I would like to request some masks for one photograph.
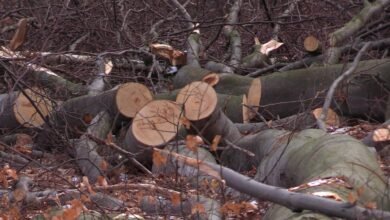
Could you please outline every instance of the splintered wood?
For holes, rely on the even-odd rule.
[[[196,121],[197,120],[203,119],[211,115],[215,109],[217,105],[217,101],[218,101],[216,92],[212,88],[210,85],[204,82],[198,82],[194,82],[184,87],[179,93],[176,100],[177,104],[184,104],[184,114],[187,119]]]
[[[135,138],[140,142],[148,146],[158,146],[168,142],[175,137],[179,126],[180,110],[179,106],[175,102],[163,100],[154,100],[145,105],[142,109],[138,112],[133,120],[132,127],[132,131]]]

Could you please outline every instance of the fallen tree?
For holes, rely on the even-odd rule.
[[[247,95],[249,106],[257,107],[260,114],[267,118],[286,117],[297,113],[304,110],[309,107],[313,109],[319,107],[323,101],[327,90],[331,84],[349,65],[338,64],[329,66],[308,68],[272,74],[253,79],[248,77],[231,74],[216,74],[204,69],[188,66],[182,67],[173,80],[174,88],[181,88],[194,81],[207,79],[211,75],[219,78],[218,82],[214,87],[218,93],[234,95]],[[389,84],[390,80],[387,73],[390,68],[390,61],[386,60],[379,60],[361,61],[355,71],[360,75],[351,80],[345,85],[340,86],[336,93],[335,100],[335,110],[351,116],[361,116],[373,118],[383,119],[386,109],[386,103],[388,95],[387,88]]]
[[[201,92],[196,92],[197,97],[184,98],[184,116],[191,121],[192,130],[195,130],[210,143],[216,135],[222,136],[222,144],[235,147],[228,147],[221,152],[220,160],[223,164],[236,170],[247,170],[254,166],[259,168],[255,179],[272,185],[286,187],[292,190],[303,192],[325,197],[331,196],[335,200],[352,203],[351,208],[355,205],[366,206],[374,205],[380,209],[389,210],[390,198],[387,193],[387,184],[375,156],[359,141],[344,135],[331,135],[319,130],[307,130],[297,133],[281,130],[268,130],[252,135],[243,136],[229,119],[209,99],[205,98],[206,93],[208,98],[212,92],[211,87],[205,86]],[[330,211],[329,205],[322,210],[320,203],[307,203],[299,208],[296,207],[297,203],[286,202],[286,196],[272,199],[276,200],[293,210],[288,211],[281,207],[273,208],[267,215],[271,219],[284,219],[294,216],[313,216],[312,212],[293,213],[292,211],[307,209],[332,215],[340,216],[344,207],[340,204],[334,208],[339,214]],[[365,213],[357,212],[356,217]],[[192,89],[188,85],[184,90]]]

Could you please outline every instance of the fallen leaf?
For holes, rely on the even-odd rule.
[[[376,202],[367,202],[364,204],[364,208],[365,207],[369,209],[376,209],[377,207],[377,206]]]
[[[212,143],[210,147],[210,151],[217,151],[217,148],[219,143],[221,139],[221,135],[216,135],[213,139]]]
[[[180,194],[178,193],[171,193],[171,201],[174,206],[175,206],[179,205],[181,201]]]
[[[229,201],[225,203],[221,208],[221,212],[225,214],[229,214],[234,213],[232,214],[237,215],[241,213],[242,206],[241,204],[237,204],[234,202]]]
[[[348,195],[348,198],[347,199],[350,204],[356,204],[358,197],[352,192],[351,191]]]
[[[182,116],[180,119],[181,124],[183,124],[184,125],[186,129],[190,129],[191,125],[191,123],[186,117]]]
[[[15,33],[9,44],[9,48],[13,51],[15,50],[24,43],[27,31],[27,19],[23,18],[18,22],[18,28]]]
[[[195,214],[200,213],[200,214],[205,213],[205,209],[204,205],[200,203],[195,203],[197,204],[194,204],[191,210],[191,214]]]
[[[202,139],[198,136],[194,135],[187,135],[186,138],[186,147],[191,150],[191,151],[196,152],[198,147],[199,147],[200,144],[204,144],[203,143]]]
[[[100,186],[104,186],[104,187],[108,186],[107,180],[106,180],[104,176],[98,176],[96,181],[96,185]]]
[[[161,167],[159,166],[166,164],[167,160],[167,158],[159,152],[155,150],[153,152],[153,164],[157,166],[157,167]]]
[[[364,186],[362,186],[358,188],[357,191],[357,196],[359,197],[363,195],[361,194],[363,194],[365,190]]]
[[[77,219],[77,218],[81,213],[83,209],[83,205],[82,205],[81,201],[75,199],[71,201],[71,207],[67,209],[64,210],[63,215],[62,215],[64,220],[72,220]]]

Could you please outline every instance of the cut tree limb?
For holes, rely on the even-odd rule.
[[[126,133],[125,139],[123,144],[123,148],[130,152],[136,154],[135,158],[143,164],[150,164],[152,160],[152,150],[151,146],[161,146],[172,140],[176,135],[179,129],[181,113],[179,106],[175,102],[163,100],[154,100],[143,106],[134,118],[132,124]]]
[[[8,94],[0,94],[0,128],[11,129],[22,127],[38,127],[44,124],[44,119],[38,114],[38,110],[44,116],[48,115],[52,110],[52,104],[47,98],[35,91],[30,89],[25,89],[24,94],[20,91],[11,92]],[[33,99],[35,105],[38,109],[37,110],[27,97],[28,96],[32,101]]]
[[[304,47],[307,52],[312,53],[320,53],[321,51],[321,42],[315,37],[311,35],[307,37],[306,37],[304,41]]]
[[[244,122],[244,118],[249,118],[253,116],[252,114],[253,112],[247,106],[243,104],[244,101],[243,96],[230,95],[224,94],[217,94],[217,105],[221,108],[225,115],[229,117],[229,119],[236,123],[242,123]],[[168,100],[175,101],[178,94],[179,94],[180,90],[176,90],[165,93],[156,94],[153,99],[160,100]],[[241,108],[238,106],[242,106]]]
[[[60,110],[53,115],[54,120],[56,120],[57,124],[61,126],[65,125],[82,130],[99,112],[106,111],[113,117],[119,114],[127,118],[132,118],[136,115],[137,111],[143,107],[148,102],[153,99],[149,90],[144,85],[136,83],[127,83],[122,85],[121,85],[114,89],[93,96],[89,95],[82,96],[71,99],[63,103]]]

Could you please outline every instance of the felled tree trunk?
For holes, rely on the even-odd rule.
[[[136,159],[141,163],[147,165],[151,165],[152,159],[152,147],[161,147],[175,137],[179,128],[179,122],[181,115],[179,106],[175,102],[163,100],[155,100],[148,103],[142,108],[139,111],[134,118],[130,127],[126,133],[123,143],[123,148],[128,151],[134,154]]]
[[[302,192],[308,192],[323,196],[328,195],[344,201],[355,202],[359,205],[369,205],[375,203],[378,208],[389,209],[390,198],[387,192],[387,184],[375,156],[359,141],[344,135],[331,135],[319,130],[312,129],[296,133],[280,130],[268,130],[252,135],[243,136],[229,119],[214,105],[209,105],[211,102],[203,98],[204,93],[197,93],[201,97],[189,99],[184,105],[184,115],[191,120],[197,131],[201,131],[200,135],[211,142],[216,135],[222,135],[222,143],[232,146],[223,151],[220,158],[222,163],[236,170],[247,170],[258,166],[257,180],[278,186],[288,187],[298,187],[290,189]],[[290,211],[280,216],[276,210],[274,213],[268,214],[269,219],[286,219],[293,216],[312,216],[311,212],[294,213]],[[196,108],[209,113],[195,120],[186,114],[195,115]],[[209,106],[214,110],[202,109],[201,106]],[[205,100],[206,103],[194,102],[194,100]],[[313,180],[318,180],[316,184],[307,184]],[[187,112],[188,108],[192,111]]]
[[[55,112],[53,116],[54,120],[56,120],[56,124],[60,126],[64,126],[68,129],[74,129],[83,130],[99,112],[105,111],[108,113],[114,118],[118,116],[118,114],[123,117],[129,118],[133,118],[138,110],[144,106],[148,102],[153,98],[149,90],[141,84],[135,83],[127,83],[116,88],[93,96],[89,95],[82,96],[68,100],[69,101],[64,102],[59,111]]]
[[[250,114],[250,109],[245,105],[243,96],[230,95],[224,94],[217,94],[218,105],[229,119],[236,123],[243,123],[245,118],[247,118],[252,117],[248,114]],[[158,94],[154,96],[154,99],[161,100],[170,100],[175,101],[178,94],[179,94],[180,90],[175,90],[170,92]]]
[[[20,127],[38,127],[45,123],[43,117],[49,114],[52,110],[52,103],[48,99],[41,95],[29,89],[25,89],[24,93],[20,91],[12,92],[8,94],[0,94],[0,128],[9,129],[14,129]],[[30,102],[29,98],[33,101],[34,105]],[[39,111],[42,115],[38,114]]]
[[[266,118],[284,117],[292,115],[302,111],[309,107],[316,108],[322,104],[326,91],[334,80],[337,77],[345,71],[348,65],[340,64],[328,66],[308,68],[279,73],[275,73],[255,79],[247,77],[230,74],[218,74],[219,81],[214,87],[218,93],[237,95],[246,94],[250,106],[259,106],[259,113]],[[351,80],[348,84],[340,86],[335,99],[337,105],[343,113],[355,116],[361,116],[372,117],[382,119],[386,110],[385,105],[388,95],[388,93],[385,88],[389,87],[390,79],[388,72],[390,68],[390,64],[389,60],[371,60],[360,62],[356,72],[360,73],[360,75]],[[180,88],[191,82],[195,81],[202,80],[213,73],[204,69],[185,66],[180,70],[173,81],[175,88]],[[257,103],[253,104],[256,100],[260,100]]]

